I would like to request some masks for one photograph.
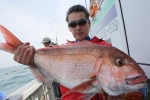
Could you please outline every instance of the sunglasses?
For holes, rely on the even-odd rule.
[[[81,26],[85,25],[88,21],[87,19],[82,19],[76,22],[72,22],[68,23],[68,26],[72,28],[76,27],[77,25]]]

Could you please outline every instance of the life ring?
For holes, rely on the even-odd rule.
[[[93,0],[92,3],[91,3],[89,8],[90,12],[89,11],[90,17],[94,17],[94,16],[96,13],[98,9],[98,4],[96,0]]]

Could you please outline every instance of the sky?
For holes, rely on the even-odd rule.
[[[66,39],[70,40],[74,40],[74,39],[71,33],[69,32],[65,18],[66,18],[66,13],[68,9],[72,6],[76,4],[80,4],[86,7],[86,3],[88,8],[89,4],[89,1],[91,0],[0,0],[0,25],[2,25],[8,29],[10,31],[24,43],[25,42],[30,42],[30,44],[36,48],[36,49],[44,47],[42,43],[41,44],[43,37],[48,37],[52,39],[52,42],[56,42],[56,38],[57,36],[58,44],[62,44],[66,43]],[[21,65],[20,64],[14,61],[13,58],[14,55],[0,50],[0,68],[4,68]],[[0,31],[0,43],[5,42],[3,35],[2,35]]]

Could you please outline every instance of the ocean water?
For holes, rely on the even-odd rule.
[[[6,68],[4,68],[0,69],[0,92],[6,92],[7,97],[9,95],[20,88],[33,80],[34,80],[34,77],[31,72],[29,68],[30,67],[28,67],[24,65],[19,65],[21,66],[17,66]]]

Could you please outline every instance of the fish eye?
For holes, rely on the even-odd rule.
[[[120,58],[117,58],[115,63],[116,63],[117,66],[120,67],[124,66],[125,64],[124,60]]]

